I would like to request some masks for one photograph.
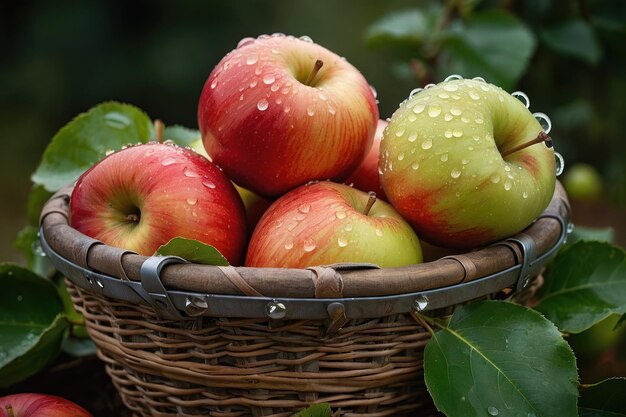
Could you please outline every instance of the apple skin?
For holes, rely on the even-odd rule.
[[[380,142],[382,138],[384,130],[389,123],[384,120],[379,120],[377,126],[373,142],[371,148],[363,161],[359,167],[345,182],[360,190],[367,192],[373,191],[380,200],[388,201],[380,183],[379,174],[379,158]]]
[[[570,199],[584,201],[593,201],[601,198],[603,187],[603,181],[601,176],[593,166],[583,163],[576,163],[567,170],[563,179],[563,185]]]
[[[92,415],[78,405],[68,400],[55,396],[43,394],[26,393],[14,394],[0,398],[0,417],[92,417]],[[12,414],[9,414],[8,409],[11,409]]]
[[[372,206],[368,215],[362,214],[370,196],[366,193],[346,185],[326,181],[311,183],[297,188],[280,197],[265,213],[254,231],[250,241],[245,266],[297,268],[346,262],[373,263],[383,267],[398,267],[422,262],[422,255],[419,240],[410,226],[388,203],[378,200]]]
[[[129,147],[109,155],[82,175],[74,188],[70,202],[70,224],[80,232],[110,245],[130,250],[143,255],[152,255],[159,247],[175,237],[194,239],[213,246],[234,266],[241,263],[246,242],[246,220],[243,204],[233,185],[219,168],[193,150],[160,143],[150,143]]]
[[[226,55],[210,74],[202,91],[198,107],[198,122],[206,151],[233,181],[243,187],[263,196],[278,196],[295,187],[312,180],[334,179],[341,181],[357,168],[370,148],[378,119],[378,111],[374,95],[362,74],[345,60],[319,45],[289,36],[265,36],[254,39],[250,38],[241,42],[238,48]],[[323,66],[309,87],[304,84],[317,60],[323,60]]]
[[[538,121],[521,102],[498,87],[479,80],[462,79],[444,82],[422,91],[402,103],[393,115],[385,132],[381,144],[381,183],[390,202],[413,226],[420,238],[438,246],[467,249],[485,245],[517,233],[529,225],[548,205],[553,195],[556,179],[556,167],[554,151],[541,142],[504,157],[500,153],[536,138],[542,129]]]

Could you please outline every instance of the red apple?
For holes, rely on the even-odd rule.
[[[242,201],[233,185],[218,167],[194,151],[173,145],[150,143],[129,147],[110,155],[91,168],[80,177],[72,194],[70,205],[70,224],[84,234],[100,240],[109,245],[124,248],[145,255],[152,255],[159,247],[175,237],[194,239],[213,246],[232,264],[239,264],[242,258],[246,237],[246,220]]]
[[[324,181],[298,187],[279,198],[266,212],[253,232],[247,253],[246,266],[299,268],[345,262],[373,263],[383,267],[397,267],[421,262],[422,256],[419,241],[409,224],[387,203],[347,185]]]
[[[0,417],[92,417],[92,415],[75,403],[59,397],[51,395],[28,393],[5,396],[0,398]]]
[[[368,153],[360,166],[344,183],[349,184],[362,191],[368,192],[372,191],[376,193],[377,198],[387,201],[384,191],[380,183],[379,174],[379,158],[380,142],[382,138],[384,130],[389,122],[383,120],[379,120],[376,130],[373,143]]]
[[[362,74],[344,59],[317,44],[290,36],[279,35],[243,39],[237,48],[225,56],[208,77],[199,101],[198,121],[206,151],[234,182],[258,194],[269,196],[277,196],[297,186],[316,179],[332,179],[343,180],[360,165],[371,145],[378,118],[378,110],[373,92]]]

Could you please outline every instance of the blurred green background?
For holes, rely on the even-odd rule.
[[[0,6],[0,137],[2,142],[0,165],[4,191],[0,203],[0,260],[21,260],[12,243],[15,235],[26,223],[26,205],[31,186],[29,177],[39,163],[41,154],[56,131],[77,114],[107,99],[132,103],[165,122],[196,128],[196,105],[202,87],[211,70],[243,37],[278,32],[308,37],[350,60],[377,90],[381,117],[388,118],[413,88],[444,79],[447,74],[458,73],[468,77],[480,76],[511,91],[522,90],[531,98],[531,111],[548,113],[554,125],[551,133],[558,151],[564,155],[567,166],[586,161],[600,176],[599,186],[582,195],[580,211],[593,226],[614,226],[618,242],[623,241],[626,194],[626,143],[622,134],[626,104],[626,2],[585,0],[571,1],[534,0],[526,1],[361,1],[357,0],[301,2],[287,0],[234,2],[198,1],[57,1],[3,2]]]

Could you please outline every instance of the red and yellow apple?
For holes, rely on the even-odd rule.
[[[328,179],[344,180],[357,168],[370,148],[378,119],[378,110],[373,92],[362,74],[344,59],[317,44],[290,36],[279,35],[244,39],[238,47],[223,58],[209,76],[201,94],[198,109],[198,121],[205,148],[214,161],[237,184],[256,193],[267,196],[277,196],[308,181]]]
[[[68,400],[55,396],[43,394],[26,393],[14,394],[0,398],[0,417],[92,417],[92,415],[78,405]]]
[[[351,185],[360,190],[367,192],[371,191],[376,193],[377,198],[387,201],[384,191],[380,183],[379,174],[379,158],[380,142],[382,138],[384,130],[389,122],[383,120],[379,120],[377,126],[372,146],[365,158],[359,167],[344,183]]]
[[[70,203],[70,224],[80,232],[110,245],[127,249],[145,255],[152,255],[159,247],[175,237],[194,239],[213,246],[233,265],[240,264],[246,242],[246,221],[243,204],[233,185],[218,167],[194,151],[176,146],[157,143],[149,143],[129,147],[109,155],[82,175],[73,190]]]
[[[405,101],[393,115],[381,143],[380,155],[381,183],[390,202],[412,224],[420,238],[439,246],[462,248],[471,248],[487,244],[512,235],[528,226],[548,205],[553,195],[556,180],[555,153],[548,145],[547,136],[533,114],[517,99],[496,86],[479,80],[458,79],[445,82],[424,90]]]
[[[264,214],[252,235],[247,254],[246,266],[257,267],[274,267],[297,268],[346,262],[371,263],[384,267],[398,267],[422,262],[421,246],[418,239],[408,223],[387,203],[347,185],[325,181],[307,184],[290,191],[277,200]]]

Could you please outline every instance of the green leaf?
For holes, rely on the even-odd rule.
[[[626,416],[626,399],[623,397],[626,392],[626,378],[611,378],[595,384],[583,386],[579,406],[580,417],[605,416],[607,417]]]
[[[91,356],[96,354],[96,347],[94,343],[91,339],[87,338],[81,338],[71,336],[63,340],[62,349],[63,352],[75,357]]]
[[[589,242],[581,241],[561,251],[549,266],[545,275],[545,282],[538,294],[539,303],[535,308],[558,326],[561,331],[571,333],[579,333],[613,314],[626,314],[626,255],[623,250],[603,242]]]
[[[614,242],[614,230],[612,227],[600,228],[594,228],[579,226],[575,226],[572,232],[568,237],[567,242],[566,248],[580,241],[596,241],[610,243]]]
[[[424,356],[425,381],[437,408],[449,417],[493,416],[505,417],[533,415],[537,417],[576,416],[577,383],[577,371],[574,355],[556,327],[537,312],[515,304],[499,301],[485,301],[461,307],[456,310],[447,326],[436,332],[426,346]]]
[[[28,269],[43,277],[48,277],[55,271],[54,267],[42,249],[41,246],[38,234],[38,228],[29,225],[22,229],[18,234],[12,245],[25,257]]]
[[[601,47],[592,28],[588,23],[581,19],[572,19],[556,25],[551,25],[542,30],[540,35],[542,40],[548,47],[554,51],[586,62],[590,64],[595,64],[600,60],[602,53]]]
[[[33,182],[44,186],[47,191],[55,191],[77,179],[85,171],[112,151],[118,150],[127,145],[147,142],[154,134],[153,124],[146,114],[134,106],[115,102],[105,102],[78,116],[62,128],[54,137],[45,150],[41,162],[32,177]]]
[[[39,226],[39,218],[44,205],[49,199],[53,194],[53,193],[47,190],[41,185],[34,185],[29,196],[27,206],[27,211],[29,224],[33,226]]]
[[[0,264],[0,387],[7,387],[36,373],[53,360],[59,353],[67,322],[63,313],[63,306],[55,287],[50,281],[16,265]]]
[[[191,239],[176,237],[164,245],[160,246],[154,255],[167,256],[178,256],[190,262],[201,264],[223,266],[228,266],[229,264],[225,257],[213,246]]]
[[[330,417],[332,413],[330,406],[326,402],[321,404],[316,404],[311,406],[306,409],[301,411],[294,416],[296,417]]]
[[[201,139],[201,133],[197,130],[187,128],[182,126],[175,125],[173,126],[169,126],[164,129],[163,136],[164,140],[170,140],[177,144],[181,146],[190,146],[194,142]]]
[[[535,49],[535,40],[531,31],[520,21],[514,16],[505,11],[491,11],[476,13],[465,22],[457,20],[443,33],[443,44],[444,48],[439,62],[440,66],[439,77],[443,79],[450,74],[458,74],[468,78],[478,76],[505,89],[511,89],[523,74]]]
[[[429,40],[433,33],[437,22],[443,12],[443,8],[439,6],[426,7],[410,9],[392,12],[384,16],[369,27],[366,34],[366,41],[369,47],[375,48],[387,46],[396,46],[418,48]]]

